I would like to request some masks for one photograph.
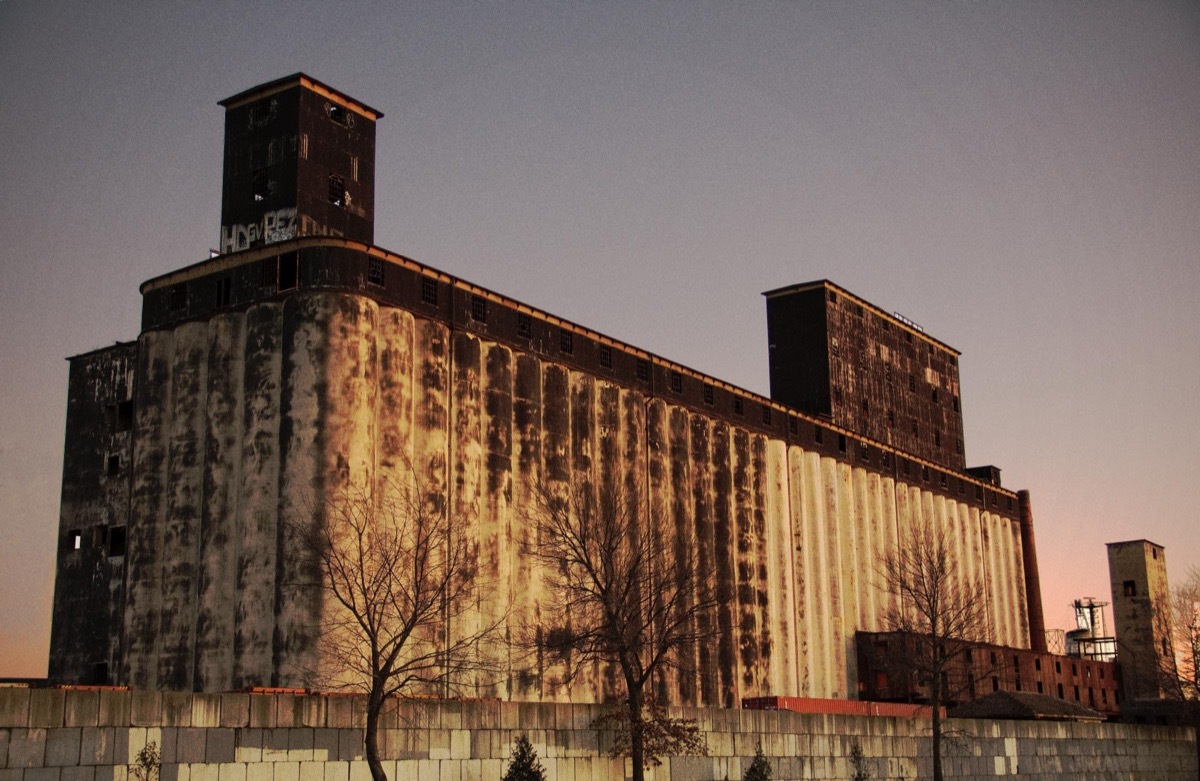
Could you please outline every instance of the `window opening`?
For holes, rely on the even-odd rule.
[[[703,388],[703,397],[704,403],[710,405],[714,404],[715,399],[713,386],[708,383],[704,383]]]
[[[564,329],[560,331],[560,348],[563,353],[568,354],[573,354],[573,333]]]
[[[744,414],[744,401],[740,396],[735,396],[734,401],[734,413],[739,416]]]
[[[342,207],[346,206],[346,192],[344,179],[340,176],[331,174],[328,179],[328,200],[331,204]]]
[[[436,280],[427,277],[422,279],[422,284],[421,299],[423,303],[433,305],[438,304],[438,288]]]
[[[472,295],[470,299],[470,313],[472,320],[481,323],[486,323],[488,314],[487,309],[487,302],[483,297],[476,295]]]
[[[838,434],[838,450],[841,452],[847,452],[847,438],[845,434]]]
[[[296,252],[290,252],[279,255],[279,262],[278,289],[282,291],[296,288],[298,280],[298,256]]]
[[[187,283],[179,283],[170,287],[169,298],[169,306],[172,311],[179,311],[186,310],[188,303]]]
[[[609,345],[599,345],[599,363],[602,368],[611,369],[613,365],[613,360],[612,347]]]
[[[110,557],[123,556],[126,550],[126,526],[116,526],[109,529],[108,548],[108,554]]]
[[[648,361],[644,359],[637,359],[636,368],[636,376],[639,381],[649,381],[650,377],[650,365]]]
[[[371,257],[368,260],[368,269],[367,278],[368,284],[374,285],[382,287],[385,283],[385,269],[384,262],[381,258]]]
[[[518,337],[528,339],[532,337],[532,322],[531,317],[528,313],[519,312],[517,315],[517,331]]]
[[[261,262],[259,283],[260,287],[273,287],[277,284],[278,264],[278,258],[275,256],[265,259]]]
[[[680,373],[676,371],[672,371],[670,374],[670,388],[673,393],[682,393],[682,377]]]
[[[227,306],[231,303],[232,281],[231,277],[221,277],[216,280],[216,306],[221,307]]]
[[[818,444],[823,444],[824,438],[824,431],[822,427],[818,425],[814,424],[814,442]]]
[[[115,454],[111,454],[107,456],[106,463],[106,474],[110,477],[115,477],[120,474],[121,464],[121,459],[119,455]]]
[[[768,425],[772,424],[772,412],[771,408],[764,406],[762,409],[762,420],[763,424]]]
[[[797,435],[799,432],[799,422],[797,418],[793,417],[789,417],[789,432],[793,435]]]

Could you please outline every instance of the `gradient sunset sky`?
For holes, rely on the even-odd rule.
[[[1172,579],[1200,562],[1200,9],[1196,2],[790,3],[113,3],[0,0],[0,629],[0,676],[46,674],[69,356],[138,336],[141,281],[206,257],[218,243],[223,114],[216,101],[263,82],[301,70],[386,113],[377,128],[377,244],[761,394],[768,394],[764,290],[826,277],[959,349],[967,462],[1001,466],[1005,487],[1031,489],[1048,627],[1069,628],[1072,597],[1109,598],[1104,542],[1145,537],[1165,546]]]

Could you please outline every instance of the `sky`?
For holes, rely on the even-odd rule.
[[[967,463],[999,465],[1006,488],[1031,490],[1047,626],[1071,629],[1070,600],[1087,595],[1109,601],[1105,542],[1146,538],[1165,546],[1170,577],[1180,581],[1200,560],[1200,166],[1200,10],[1196,2],[813,3],[729,2],[146,3],[0,0],[0,584],[0,676],[44,676],[49,638],[68,370],[65,357],[138,336],[141,281],[204,258],[218,244],[223,113],[216,101],[300,70],[384,112],[377,135],[376,241],[379,245],[761,394],[769,394],[764,290],[825,277],[889,311],[898,311],[959,350]]]

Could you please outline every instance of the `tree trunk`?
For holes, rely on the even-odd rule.
[[[379,719],[384,701],[383,697],[372,692],[368,697],[364,740],[366,757],[373,781],[388,781],[387,776],[381,763],[378,742],[378,731]]]
[[[932,667],[930,686],[930,697],[932,724],[932,775],[933,781],[943,781],[941,754],[941,719],[940,708],[942,696],[940,681],[942,664],[939,655],[939,651],[935,649],[934,654],[935,661]]]
[[[644,781],[644,734],[642,718],[642,692],[634,686],[630,685],[628,700],[629,714],[630,744],[630,753],[632,764],[632,781]]]

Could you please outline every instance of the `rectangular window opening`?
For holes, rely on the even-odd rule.
[[[422,279],[421,299],[424,304],[437,305],[438,301],[438,285],[436,280],[427,277]]]
[[[636,376],[638,380],[645,382],[649,381],[650,377],[650,365],[648,360],[638,358],[636,365]]]
[[[470,314],[473,321],[480,323],[486,323],[488,314],[487,307],[487,301],[483,297],[476,295],[472,295],[470,301]]]
[[[847,452],[848,447],[846,435],[838,433],[838,450],[843,453]]]
[[[526,339],[532,338],[532,321],[531,317],[528,313],[520,312],[517,315],[517,333],[518,337]]]
[[[762,409],[762,420],[763,424],[767,425],[771,425],[772,421],[772,412],[771,408],[764,406]]]
[[[613,358],[612,347],[609,345],[599,345],[599,363],[602,368],[609,369],[613,368]]]
[[[814,442],[818,444],[823,444],[824,438],[824,432],[823,428],[819,425],[814,424]]]
[[[188,292],[186,283],[179,283],[172,286],[169,291],[169,305],[171,310],[176,312],[186,310],[188,303]]]
[[[573,333],[567,330],[560,330],[560,350],[565,354],[573,354]]]
[[[111,454],[107,456],[105,470],[108,477],[115,477],[119,475],[121,470],[121,459],[119,454]]]
[[[346,206],[346,194],[345,181],[343,177],[332,174],[328,177],[328,199],[329,203],[341,207]]]
[[[123,556],[126,550],[126,526],[116,526],[109,529],[108,550],[108,556],[112,557]]]
[[[671,391],[675,393],[682,393],[682,377],[680,373],[676,371],[671,371],[669,380]]]
[[[279,255],[279,262],[278,288],[280,291],[293,289],[297,287],[298,281],[298,255],[295,251]]]
[[[232,298],[232,279],[229,277],[221,277],[216,280],[216,305],[219,307],[225,307],[230,305]]]
[[[704,403],[710,405],[714,404],[715,398],[714,390],[712,385],[708,383],[704,383],[703,388],[703,399]]]
[[[733,405],[734,409],[734,413],[739,416],[744,415],[744,400],[739,396],[735,396]]]
[[[384,262],[381,258],[372,257],[368,258],[367,284],[383,287],[385,284],[385,267]]]

